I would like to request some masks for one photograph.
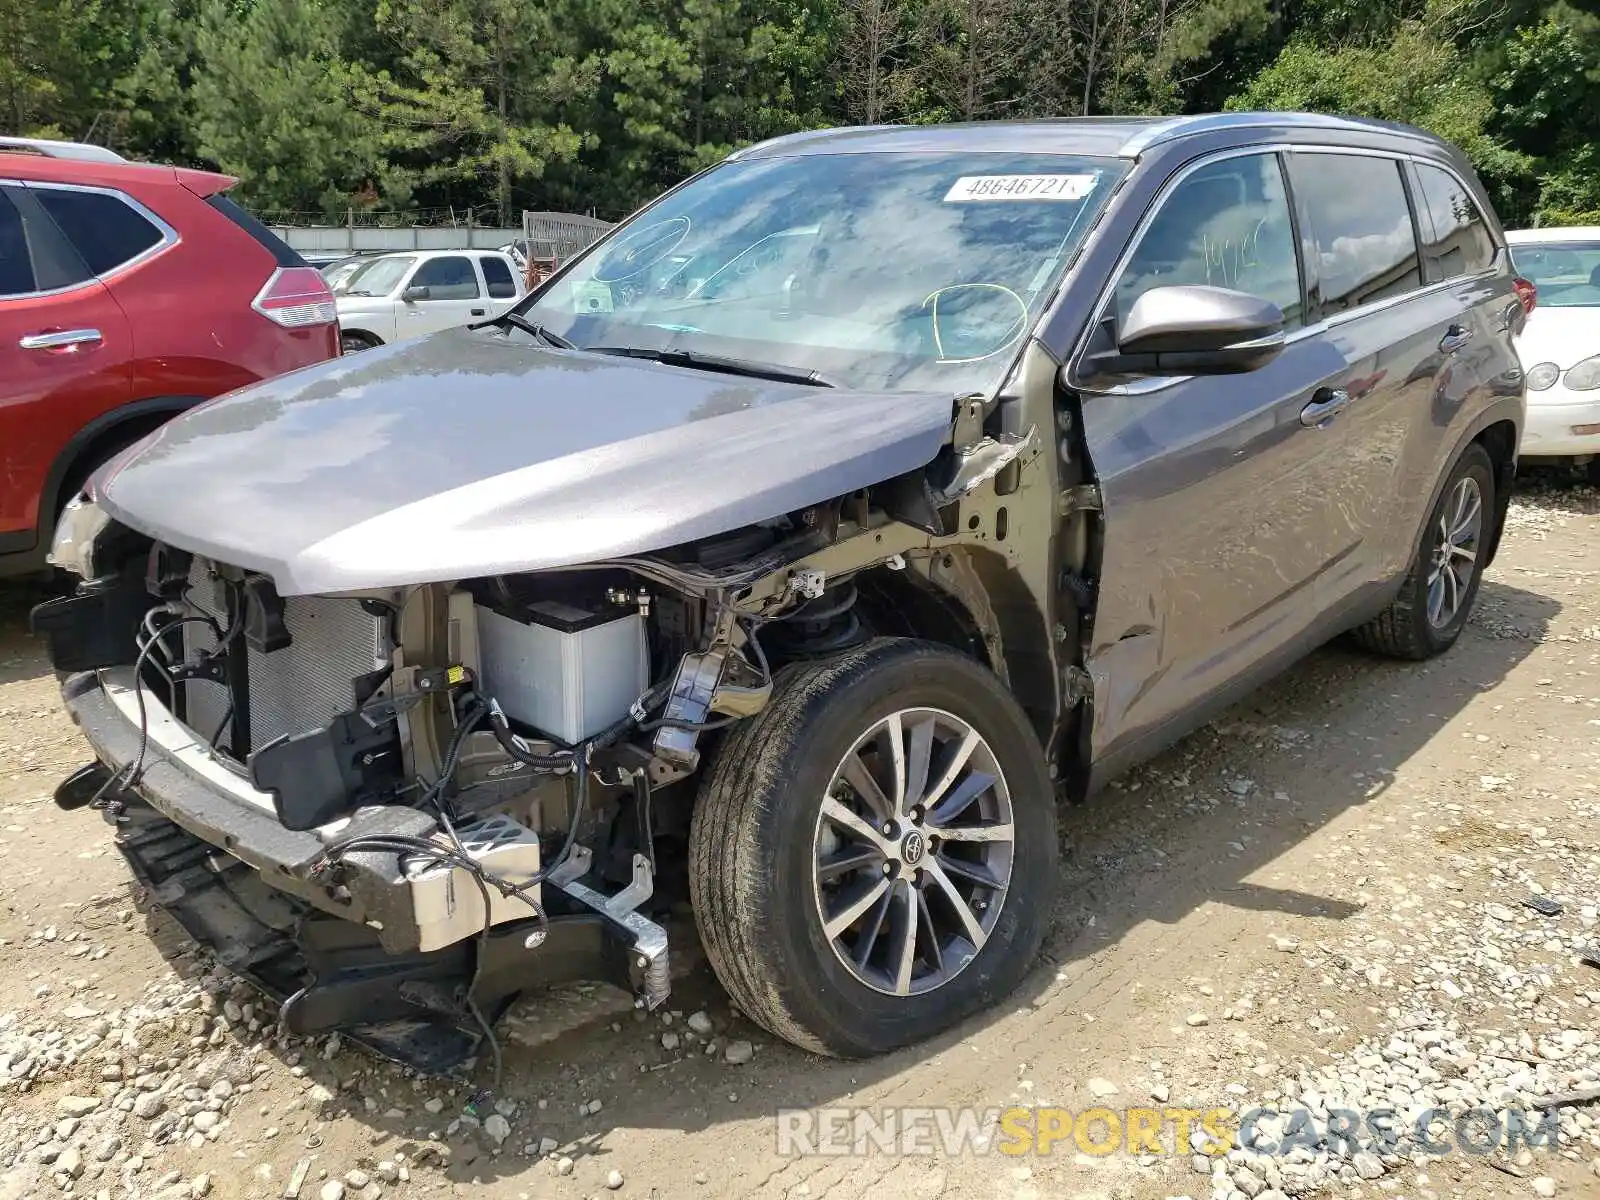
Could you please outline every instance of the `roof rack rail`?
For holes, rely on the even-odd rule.
[[[106,147],[90,144],[46,139],[0,136],[0,151],[10,150],[34,153],[49,157],[104,163],[122,163],[128,160]]]

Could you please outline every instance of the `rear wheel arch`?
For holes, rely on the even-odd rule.
[[[1493,563],[1501,539],[1508,510],[1516,472],[1519,430],[1511,419],[1502,419],[1491,424],[1476,435],[1474,441],[1482,445],[1488,454],[1494,470],[1495,486],[1495,506],[1492,525],[1488,533],[1485,560],[1485,567]]]
[[[153,397],[126,405],[100,416],[83,427],[64,447],[52,467],[40,500],[38,524],[41,542],[51,537],[61,510],[81,488],[93,472],[115,455],[178,415],[203,401],[204,397]]]

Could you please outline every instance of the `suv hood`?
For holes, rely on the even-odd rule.
[[[390,587],[553,568],[657,550],[772,518],[925,466],[948,439],[954,413],[954,394],[860,392],[775,382],[513,342],[485,332],[455,331],[341,358],[229,394],[191,410],[116,460],[94,483],[95,499],[113,519],[178,548],[270,575],[282,595]]]

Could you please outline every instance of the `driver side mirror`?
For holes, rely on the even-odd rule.
[[[406,288],[401,295],[402,302],[411,303],[428,300],[431,296],[430,288],[425,285],[414,285]]]
[[[1115,349],[1086,356],[1085,364],[1097,375],[1202,376],[1248,373],[1268,364],[1281,352],[1284,344],[1284,314],[1274,303],[1236,290],[1203,285],[1176,285],[1150,289],[1138,297],[1115,331]]]

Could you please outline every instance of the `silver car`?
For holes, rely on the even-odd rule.
[[[1501,535],[1525,405],[1513,343],[1528,311],[1484,191],[1456,150],[1414,129],[1319,116],[1238,115],[807,132],[745,149],[653,202],[499,318],[304,370],[195,408],[107,467],[64,521],[54,560],[84,577],[77,593],[34,612],[96,761],[60,785],[58,803],[110,810],[132,869],[188,930],[284,1005],[283,1021],[305,1034],[335,1029],[424,1069],[448,1070],[494,1039],[494,1018],[519,991],[565,979],[610,979],[655,1009],[671,990],[672,901],[688,898],[715,973],[744,1013],[777,1035],[819,1053],[866,1056],[927,1038],[1010,993],[1040,948],[1058,876],[1056,808],[1172,742],[1309,649],[1346,632],[1376,652],[1420,661],[1457,640]]]

